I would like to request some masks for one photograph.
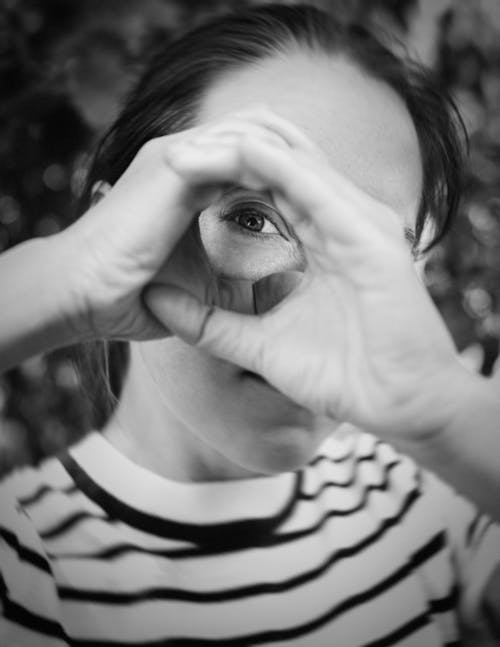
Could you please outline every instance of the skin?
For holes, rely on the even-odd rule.
[[[326,436],[337,428],[340,423],[291,399],[267,383],[249,376],[240,366],[210,354],[175,337],[131,343],[131,365],[118,407],[105,432],[106,438],[132,459],[159,474],[181,481],[201,481],[246,478],[297,469],[311,459]],[[200,109],[199,124],[210,124],[255,104],[264,104],[302,130],[320,150],[328,164],[364,192],[397,213],[402,222],[411,228],[417,211],[422,182],[421,158],[414,126],[400,98],[384,84],[369,77],[351,63],[340,58],[297,50],[238,70],[221,78],[208,92]],[[233,187],[225,197],[218,195],[212,204],[201,212],[200,232],[208,263],[197,261],[186,271],[185,257],[196,258],[192,233],[188,233],[170,263],[170,273],[178,274],[180,284],[185,273],[202,271],[212,276],[219,293],[228,294],[225,307],[240,313],[264,312],[280,301],[289,290],[291,272],[303,272],[306,261],[287,213],[287,203],[276,205],[266,191],[244,189],[243,194]],[[278,210],[279,227],[260,239],[217,217],[233,198],[260,201]],[[275,279],[266,282],[265,277],[280,272]]]
[[[498,521],[499,507],[500,401],[495,384],[460,367],[452,340],[415,271],[403,231],[413,223],[421,190],[421,161],[413,125],[400,100],[388,88],[339,58],[296,51],[233,72],[211,87],[201,108],[199,127],[147,142],[113,188],[102,187],[106,195],[73,225],[57,235],[26,242],[0,256],[0,370],[5,370],[32,355],[88,339],[124,339],[131,342],[131,367],[118,408],[104,434],[132,460],[161,475],[183,481],[233,480],[288,471],[304,464],[342,419],[376,435],[434,472]],[[253,201],[264,202],[272,224],[251,238],[231,209],[235,196],[231,184],[251,192]],[[498,567],[490,578],[482,604],[498,628],[500,579]],[[262,504],[275,507],[289,474]],[[266,381],[250,376],[245,370],[260,374]],[[247,108],[265,102],[266,109]]]

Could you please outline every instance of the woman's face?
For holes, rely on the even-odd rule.
[[[321,418],[293,403],[257,377],[195,349],[173,337],[164,340],[132,344],[130,374],[123,396],[127,427],[136,415],[134,435],[145,444],[154,437],[159,456],[162,450],[175,457],[178,471],[174,476],[189,479],[242,477],[296,469],[308,461],[326,435],[336,427],[336,422]],[[422,183],[421,157],[414,127],[401,99],[383,83],[373,79],[343,58],[296,50],[286,56],[276,56],[223,76],[209,89],[200,109],[199,123],[215,120],[261,103],[300,127],[325,153],[331,165],[368,193],[391,206],[411,226],[417,212]],[[199,232],[215,282],[231,308],[245,312],[263,311],[278,302],[287,287],[277,273],[302,270],[305,264],[300,245],[284,214],[277,212],[270,196],[234,186],[199,216]],[[178,256],[189,256],[188,240]],[[127,399],[139,405],[140,413],[132,405],[127,408]],[[276,276],[272,282],[264,279],[270,274]]]

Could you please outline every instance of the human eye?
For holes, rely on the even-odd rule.
[[[223,278],[250,280],[254,281],[273,273],[301,268],[304,264],[303,254],[299,243],[284,217],[267,195],[239,188],[231,188],[217,200],[200,213],[198,220],[199,235],[208,260],[215,274]]]
[[[279,236],[283,235],[277,222],[280,217],[277,211],[270,206],[263,202],[254,200],[255,201],[247,201],[230,204],[223,208],[220,214],[220,219],[234,227],[239,229],[242,235],[253,235],[258,237],[278,235]]]

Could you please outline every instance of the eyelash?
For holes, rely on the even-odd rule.
[[[231,223],[237,227],[245,235],[261,239],[264,237],[275,235],[283,235],[278,224],[268,213],[273,211],[269,206],[263,203],[253,201],[251,202],[243,202],[238,204],[234,204],[222,210],[219,217],[222,221]],[[263,233],[255,231],[245,227],[237,222],[238,217],[251,210],[272,224],[278,233]]]

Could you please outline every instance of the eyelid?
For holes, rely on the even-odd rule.
[[[258,199],[241,199],[241,198],[221,207],[220,216],[221,220],[228,221],[234,220],[240,208],[257,207],[261,214],[273,224],[281,236],[288,238],[290,235],[286,226],[279,212],[272,206]]]
[[[231,220],[234,215],[230,212],[238,207],[256,205],[265,211],[264,216],[268,218],[284,238],[298,243],[298,239],[284,218],[274,205],[266,201],[260,196],[241,191],[237,196],[232,195],[229,201],[220,208],[220,215],[223,220]],[[227,198],[227,194],[222,196]]]

